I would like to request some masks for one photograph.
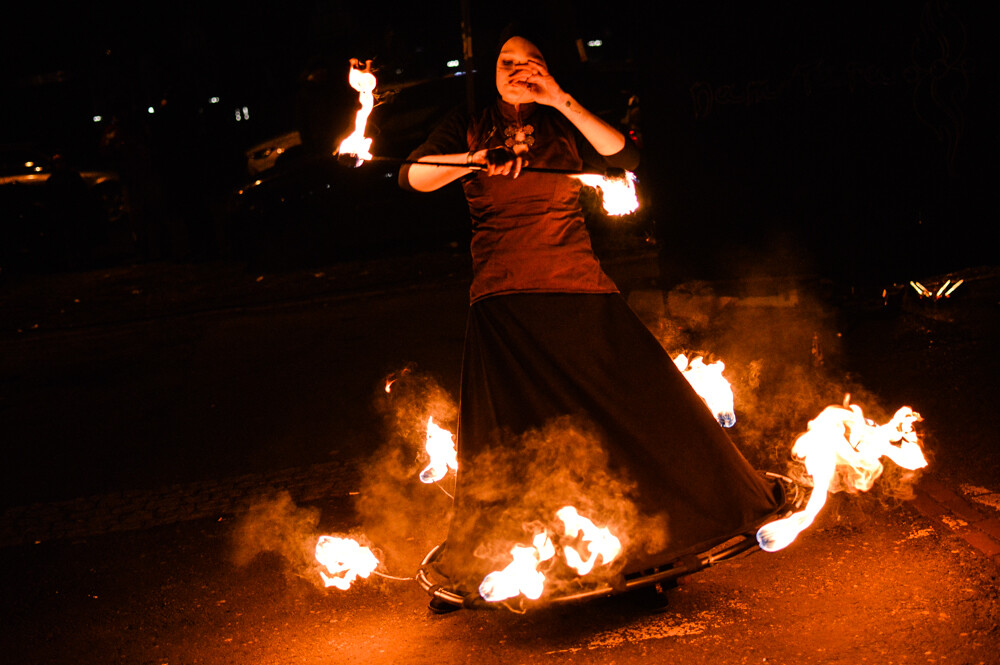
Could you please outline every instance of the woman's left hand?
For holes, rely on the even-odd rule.
[[[544,64],[533,60],[522,66],[527,71],[523,84],[531,94],[531,101],[548,106],[557,106],[565,94],[559,85],[551,75]]]

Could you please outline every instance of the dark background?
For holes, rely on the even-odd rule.
[[[983,7],[967,1],[680,3],[633,4],[552,0],[521,7],[469,2],[475,62],[488,88],[497,33],[506,20],[519,19],[551,35],[556,48],[547,55],[564,86],[611,120],[624,122],[627,100],[636,94],[641,112],[635,129],[644,151],[640,189],[663,254],[664,279],[743,276],[750,272],[817,273],[851,283],[903,278],[992,261],[990,184],[996,139],[995,28]],[[462,59],[463,3],[362,2],[302,1],[281,3],[22,3],[4,10],[1,143],[32,143],[70,156],[75,163],[117,169],[129,190],[136,214],[165,218],[164,227],[188,226],[187,235],[152,238],[142,252],[144,259],[213,258],[219,247],[195,249],[198,228],[219,223],[229,191],[246,180],[244,150],[260,141],[297,128],[307,144],[326,145],[347,131],[357,98],[344,77],[348,58],[375,59],[381,89],[449,76],[448,60]],[[603,40],[603,47],[587,47],[588,62],[575,59],[574,40]],[[461,103],[464,82],[441,94]]]

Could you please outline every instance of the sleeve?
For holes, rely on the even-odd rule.
[[[467,111],[464,104],[450,111],[431,133],[426,140],[409,154],[407,161],[414,161],[424,156],[463,153],[469,151],[468,140],[468,127],[469,121]],[[403,189],[412,190],[409,184],[408,175],[410,164],[403,164],[399,170],[398,183]]]
[[[579,153],[585,165],[602,170],[609,168],[618,168],[633,171],[638,167],[640,156],[639,150],[627,134],[625,136],[625,144],[621,150],[611,155],[602,155],[577,131],[576,136]]]

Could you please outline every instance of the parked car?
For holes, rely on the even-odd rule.
[[[77,169],[62,155],[43,151],[31,146],[5,146],[0,149],[0,232],[0,268],[6,271],[85,268],[100,259],[101,254],[109,251],[109,243],[119,243],[121,234],[128,235],[125,195],[118,173],[104,170]]]

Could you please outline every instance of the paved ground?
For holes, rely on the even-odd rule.
[[[0,519],[0,567],[6,595],[0,637],[16,663],[363,662],[759,662],[999,662],[1000,448],[990,415],[997,390],[997,282],[994,270],[969,270],[954,300],[919,300],[906,284],[880,298],[827,295],[834,309],[817,308],[800,293],[768,285],[733,295],[731,285],[694,285],[666,294],[637,289],[631,300],[665,341],[717,351],[736,375],[737,392],[745,398],[736,435],[758,465],[771,465],[784,443],[755,447],[753,442],[788,431],[813,400],[835,399],[846,386],[874,413],[906,402],[921,411],[931,469],[908,496],[906,483],[859,496],[834,495],[815,527],[785,552],[751,556],[707,569],[671,592],[666,612],[653,613],[624,597],[528,613],[464,612],[438,618],[426,613],[426,598],[414,582],[371,580],[346,593],[319,590],[309,550],[318,533],[350,533],[372,516],[357,513],[372,486],[358,460],[320,456],[309,461],[164,483],[21,502],[9,496]],[[353,288],[337,284],[346,268],[260,276],[221,266],[159,266],[94,274],[75,281],[53,277],[3,285],[5,374],[0,419],[10,433],[23,406],[15,390],[30,352],[40,359],[70,339],[160,325],[168,342],[184,320],[224,320],[252,310],[291,320],[344,302],[391,303],[439,299],[464,278],[461,258],[421,261],[422,279],[402,283],[386,269],[352,272]],[[441,493],[419,500],[419,512],[400,506],[409,533],[390,549],[393,574],[408,577],[422,553],[440,538],[446,500]],[[790,356],[779,372],[768,362],[778,348]],[[188,348],[211,336],[184,337]],[[348,310],[363,324],[362,306]]]

